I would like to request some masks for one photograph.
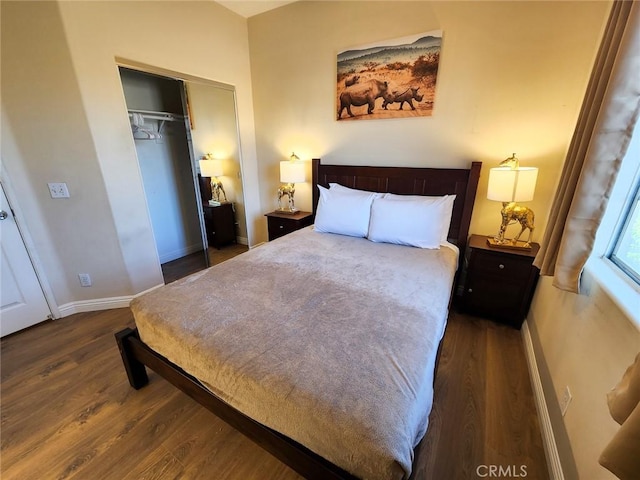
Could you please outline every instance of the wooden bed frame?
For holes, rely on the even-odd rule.
[[[140,341],[137,329],[126,328],[115,335],[130,385],[137,390],[149,383],[145,366],[150,368],[237,430],[242,433],[307,479],[328,480],[355,480],[355,477],[300,444],[246,416],[215,396],[196,379]],[[320,159],[313,159],[313,214],[315,214],[319,198],[318,185],[328,186],[330,182],[336,182],[348,187],[366,190],[389,193],[439,196],[447,194],[456,194],[449,236],[449,240],[460,248],[462,258],[468,235],[469,227],[481,166],[481,162],[473,162],[470,169],[450,169],[322,165]]]

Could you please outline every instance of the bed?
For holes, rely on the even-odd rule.
[[[228,261],[138,297],[131,304],[137,327],[115,334],[131,386],[141,389],[147,382],[146,365],[308,479],[401,479],[411,476],[414,450],[426,431],[433,395],[433,383],[440,341],[443,337],[455,276],[466,241],[481,164],[475,161],[469,169],[438,169],[323,165],[320,160],[313,160],[313,207],[316,223]],[[317,211],[324,200],[317,185],[329,189],[331,183],[365,192],[428,196],[455,195],[450,224],[441,248],[416,248],[331,233],[320,233],[328,207]]]

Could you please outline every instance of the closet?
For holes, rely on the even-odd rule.
[[[123,67],[119,67],[132,135],[134,140],[150,218],[159,259],[164,268],[179,259],[187,259],[195,271],[209,266],[208,242],[212,237],[204,217],[207,207],[206,179],[200,178],[198,160],[209,154],[219,157],[224,167],[224,176],[219,177],[224,185],[234,220],[231,237],[234,242],[247,243],[235,102],[235,92],[232,86],[218,85],[213,82],[186,80],[158,75]]]
[[[201,260],[203,269],[208,265],[202,233],[197,197],[193,177],[191,154],[187,134],[187,128],[182,96],[182,82],[167,78],[127,69],[119,68],[146,198],[159,258],[161,265],[197,252],[202,252]]]

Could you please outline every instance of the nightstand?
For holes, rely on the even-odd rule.
[[[235,214],[234,213],[233,204],[230,202],[214,206],[204,203],[203,208],[206,232],[209,245],[219,249],[225,245],[236,242]]]
[[[268,221],[268,229],[269,241],[273,240],[312,224],[312,213],[300,211],[294,214],[285,214],[275,211],[265,215]]]
[[[465,312],[499,321],[519,329],[527,314],[539,276],[539,269],[531,265],[539,249],[539,244],[533,242],[531,250],[522,250],[488,247],[486,236],[472,235],[468,244],[468,256],[467,269],[462,298],[462,307]]]

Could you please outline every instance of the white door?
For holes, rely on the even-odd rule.
[[[4,336],[43,321],[51,314],[32,264],[5,195],[4,190],[0,187],[0,248],[1,252],[0,267],[0,336]]]

